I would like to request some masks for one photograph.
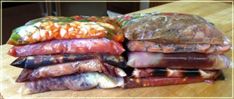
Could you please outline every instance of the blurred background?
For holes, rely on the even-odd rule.
[[[22,25],[28,21],[32,19],[33,19],[45,16],[67,16],[82,15],[93,16],[91,15],[98,16],[107,16],[107,11],[109,11],[117,13],[124,14],[144,9],[164,4],[167,2],[86,2],[39,2],[30,2],[32,3],[20,2],[15,3],[13,2],[3,2],[2,5],[2,29],[3,35],[2,40],[2,44],[5,44],[8,39],[10,36],[12,30],[17,27]]]

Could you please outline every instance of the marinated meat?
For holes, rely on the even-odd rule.
[[[153,52],[170,53],[178,53],[191,52],[195,52],[209,54],[222,54],[227,51],[230,50],[231,46],[230,44],[217,45],[207,44],[161,44],[153,42],[147,41],[129,41],[127,45],[129,50],[132,51],[140,51]]]
[[[104,37],[112,39],[118,42],[122,42],[124,39],[123,33],[116,21],[112,19],[108,19],[107,17],[103,18],[91,17],[93,18],[85,18],[81,16],[72,17],[58,17],[50,16],[48,17],[40,18],[30,21],[23,26],[20,27],[15,29],[12,34],[9,40],[8,39],[8,44],[16,45],[20,45],[29,44],[45,41],[57,39],[65,39],[86,38],[102,38]]]
[[[139,18],[130,24],[126,25],[124,29],[125,37],[129,40],[145,40],[152,41],[157,43],[184,44],[223,44],[224,40],[224,38],[223,33],[222,33],[211,24],[201,17],[194,15],[175,13],[157,13],[159,14],[154,14],[147,16]]]
[[[80,39],[62,40],[54,40],[46,42],[39,43],[21,46],[14,46],[8,51],[9,55],[15,56],[19,57],[20,56],[41,55],[48,54],[77,54],[96,53],[104,53],[108,54],[119,55],[124,52],[124,48],[118,43],[114,41],[107,39],[103,38],[101,39]]]
[[[156,69],[148,68],[146,69],[134,69],[133,73],[132,74],[133,77],[141,78],[142,77],[170,77],[175,78],[190,77],[194,77],[201,76],[203,78],[210,78],[208,77],[213,76],[217,74],[218,72],[219,74],[219,70],[208,70],[192,69],[187,70],[185,69],[172,69],[166,68]]]
[[[97,59],[90,59],[92,60],[87,60],[72,62],[68,63],[60,64],[49,66],[42,67],[35,69],[32,70],[24,69],[21,73],[16,81],[17,82],[33,81],[39,79],[52,77],[56,77],[66,75],[77,73],[94,72],[98,72],[113,76],[119,77],[123,77],[127,75],[126,74],[122,69],[104,63],[104,65]]]
[[[209,54],[211,55],[206,54],[196,53],[165,53],[158,53],[140,52],[131,52],[128,57],[128,60],[127,65],[136,68],[168,68],[187,69],[221,69],[226,68],[230,66],[230,59],[223,55],[215,55]]]
[[[31,56],[21,57],[17,58],[14,62],[11,63],[12,66],[14,66],[22,68],[33,69],[45,66],[56,64],[71,62],[83,60],[97,58],[107,63],[117,67],[125,67],[124,62],[125,64],[124,58],[122,56],[118,56],[106,54],[64,54],[62,55],[58,54],[56,55],[43,55]]]
[[[125,78],[124,86],[122,87],[127,88],[132,88],[141,87],[145,87],[162,86],[171,85],[186,84],[200,82],[208,81],[211,82],[217,80],[221,76],[223,76],[221,72],[217,74],[209,77],[208,78],[204,78],[200,76],[192,77],[175,78],[159,77],[153,77],[141,78],[137,78],[129,77]]]
[[[113,88],[117,87],[122,86],[124,81],[122,77],[113,77],[98,73],[92,72],[94,73],[87,73],[77,74],[65,76],[53,78],[48,78],[30,82],[26,82],[25,85],[26,86],[21,87],[20,92],[23,94],[30,94],[43,92],[50,91],[67,90],[67,89],[74,90],[86,90],[94,88]]]

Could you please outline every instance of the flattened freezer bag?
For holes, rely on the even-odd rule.
[[[212,82],[216,80],[223,80],[224,78],[224,77],[221,71],[216,71],[219,72],[212,76],[210,76],[206,78],[200,77],[202,76],[190,77],[175,78],[161,77],[151,77],[141,78],[137,78],[129,77],[125,78],[124,87],[125,88],[130,88],[143,87],[162,86],[171,85],[186,84],[200,82]]]
[[[173,69],[165,68],[157,69],[147,68],[145,69],[134,69],[133,73],[132,74],[133,77],[141,78],[142,77],[171,77],[176,78],[180,77],[178,78],[187,77],[197,77],[208,78],[217,74],[215,73],[218,73],[218,70],[208,70],[192,69],[187,69],[189,70],[183,69]]]
[[[53,78],[48,78],[30,82],[26,82],[25,85],[26,86],[21,87],[20,92],[23,94],[30,94],[43,92],[50,91],[67,90],[67,89],[74,90],[86,90],[94,88],[113,88],[118,87],[123,85],[124,81],[122,77],[114,77],[103,75],[105,74],[98,73],[92,72],[94,73],[87,73],[77,74],[66,76],[59,77]]]
[[[52,54],[77,54],[96,53],[105,53],[109,54],[120,55],[123,51],[124,53],[124,49],[120,43],[104,38],[100,39],[80,39],[62,40],[55,40],[39,43],[21,46],[14,46],[8,51],[9,55],[16,56],[16,57],[23,56],[37,55]]]
[[[15,61],[10,64],[13,66],[14,66],[22,68],[33,69],[45,66],[56,64],[71,62],[83,60],[89,59],[98,58],[104,62],[105,62],[114,66],[119,67],[125,67],[125,61],[123,57],[122,56],[118,56],[106,54],[65,54],[61,55],[59,54],[57,55],[42,55],[32,56],[20,57],[15,60]]]
[[[154,52],[171,53],[175,53],[192,52],[196,52],[210,54],[210,53],[215,54],[223,54],[223,53],[228,51],[231,47],[231,45],[227,43],[227,44],[218,45],[210,44],[161,44],[153,42],[147,41],[129,41],[127,45],[129,50],[132,51],[141,51]],[[227,40],[226,42],[228,42]]]
[[[50,66],[42,67],[35,69],[31,70],[25,69],[23,70],[16,81],[17,82],[33,81],[39,79],[52,77],[56,77],[66,75],[77,73],[94,72],[98,72],[113,76],[119,77],[123,77],[126,76],[126,73],[121,69],[110,65],[105,63],[102,64],[98,59],[92,59],[90,60],[86,60],[73,62],[61,64],[54,65]]]
[[[183,44],[223,44],[224,40],[224,38],[223,33],[222,33],[211,24],[201,17],[194,15],[183,14],[175,13],[159,13],[157,14],[152,14],[152,15],[139,18],[130,24],[127,24],[124,29],[125,37],[130,40],[149,40],[158,43],[164,43]]]
[[[77,21],[87,22],[85,21],[91,22],[95,22],[99,25],[103,26],[108,32],[105,37],[113,40],[119,42],[123,42],[124,40],[124,35],[123,31],[121,27],[121,24],[114,18],[112,18],[104,16],[100,17],[96,16],[74,16],[71,18],[75,18],[73,19]],[[103,23],[108,23],[108,24],[100,24],[100,22]],[[110,24],[112,25],[107,25]],[[113,28],[114,25],[114,30]]]
[[[223,55],[212,55],[197,53],[158,53],[140,52],[131,52],[128,57],[128,60],[127,65],[128,65],[135,68],[149,68],[147,67],[156,68],[168,68],[187,69],[198,69],[196,68],[203,69],[221,69],[226,68],[230,66],[230,59],[227,57]]]
[[[102,38],[104,37],[112,39],[118,42],[122,42],[124,39],[123,33],[120,27],[114,19],[108,19],[107,17],[101,18],[94,17],[90,18],[84,18],[80,16],[79,19],[70,17],[56,17],[50,16],[48,17],[40,18],[30,21],[23,26],[16,28],[13,32],[10,38],[7,43],[9,44],[16,45],[22,45],[51,40],[58,39],[65,39],[86,38]]]

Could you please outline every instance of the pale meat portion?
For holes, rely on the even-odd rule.
[[[94,88],[113,88],[118,87],[123,85],[124,81],[122,77],[113,77],[105,75],[100,73],[93,72],[91,73],[87,73],[77,74],[66,76],[59,77],[53,78],[48,78],[30,82],[26,82],[25,85],[26,86],[21,87],[20,92],[23,94],[30,94],[43,92],[50,91],[67,90],[67,89],[74,90],[86,90]]]
[[[214,45],[216,44],[165,44],[157,43],[149,41],[129,41],[127,45],[129,50],[132,51],[140,51],[153,52],[170,53],[176,53],[191,52],[195,52],[209,54],[222,54],[230,50],[231,46],[230,44]]]
[[[209,54],[211,55],[206,54],[196,53],[169,53],[171,54],[165,53],[158,53],[140,52],[131,52],[128,56],[128,60],[127,65],[134,68],[168,68],[187,69],[222,69],[226,68],[230,66],[230,59],[223,55],[215,55]]]

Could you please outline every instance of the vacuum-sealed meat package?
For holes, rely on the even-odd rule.
[[[45,66],[56,64],[71,62],[83,60],[90,59],[98,58],[99,59],[102,61],[117,67],[125,67],[125,61],[123,57],[121,56],[112,55],[108,54],[61,54],[63,55],[58,54],[56,55],[42,55],[32,56],[20,57],[16,59],[16,60],[11,63],[12,66],[21,67],[19,68],[33,69]]]
[[[218,72],[219,74],[219,70],[209,70],[193,69],[187,69],[189,70],[183,69],[177,69],[161,68],[155,69],[149,68],[145,68],[147,69],[134,69],[133,73],[132,74],[133,77],[141,78],[142,77],[170,77],[174,78],[191,77],[197,77],[208,78],[217,74]]]
[[[40,43],[32,44],[21,46],[14,46],[8,51],[9,55],[15,56],[19,57],[20,56],[41,55],[48,54],[77,54],[96,53],[104,53],[108,54],[119,55],[125,51],[121,44],[105,38],[101,38],[103,39],[80,39],[62,40],[54,40]]]
[[[7,43],[9,44],[16,45],[22,45],[29,44],[46,41],[50,40],[61,39],[90,38],[103,38],[105,37],[114,40],[118,42],[122,42],[124,40],[124,36],[122,30],[115,20],[113,19],[108,19],[107,17],[103,18],[96,18],[96,20],[94,20],[94,16],[90,18],[84,18],[80,16],[78,21],[78,16],[74,17],[58,17],[50,16],[48,17],[40,18],[30,21],[24,25],[15,29]]]
[[[143,40],[152,41],[158,43],[183,44],[223,44],[224,40],[224,38],[223,33],[218,30],[218,29],[214,27],[214,25],[210,23],[201,17],[199,16],[186,14],[174,13],[157,13],[159,14],[154,14],[147,16],[146,16],[139,18],[130,24],[126,25],[124,28],[125,37],[129,40]]]
[[[210,44],[167,44],[157,43],[149,41],[129,41],[127,45],[129,50],[132,51],[139,51],[154,52],[171,53],[177,53],[194,52],[210,54],[223,54],[223,53],[228,51],[231,47],[232,46],[228,43],[220,45]]]
[[[21,73],[16,81],[17,82],[33,81],[36,80],[44,78],[55,77],[72,74],[77,73],[94,72],[98,72],[113,76],[118,77],[122,77],[126,76],[126,73],[121,69],[117,67],[112,66],[106,63],[103,63],[97,59],[89,59],[91,60],[86,60],[73,62],[61,64],[58,64],[50,66],[40,67],[36,69],[28,70],[30,69],[24,69]]]
[[[130,88],[143,87],[148,87],[152,86],[150,87],[161,86],[172,85],[185,84],[201,82],[212,82],[216,80],[223,80],[224,78],[224,77],[221,71],[218,72],[220,73],[216,73],[215,75],[210,76],[206,78],[200,76],[190,77],[177,77],[173,78],[169,77],[151,77],[141,78],[137,78],[129,77],[125,78],[124,86],[122,87],[126,88]]]
[[[223,55],[204,54],[198,53],[158,53],[140,52],[130,52],[128,56],[128,60],[127,65],[136,68],[168,68],[187,69],[222,69],[226,68],[230,66],[230,59],[227,57]]]
[[[43,92],[50,91],[67,90],[65,89],[76,90],[86,90],[94,88],[113,88],[118,87],[123,85],[124,81],[122,77],[113,77],[102,74],[100,73],[93,72],[89,73],[86,73],[70,75],[60,77],[52,78],[48,78],[30,82],[26,82],[24,86],[20,88],[20,93],[25,94],[30,94]]]

